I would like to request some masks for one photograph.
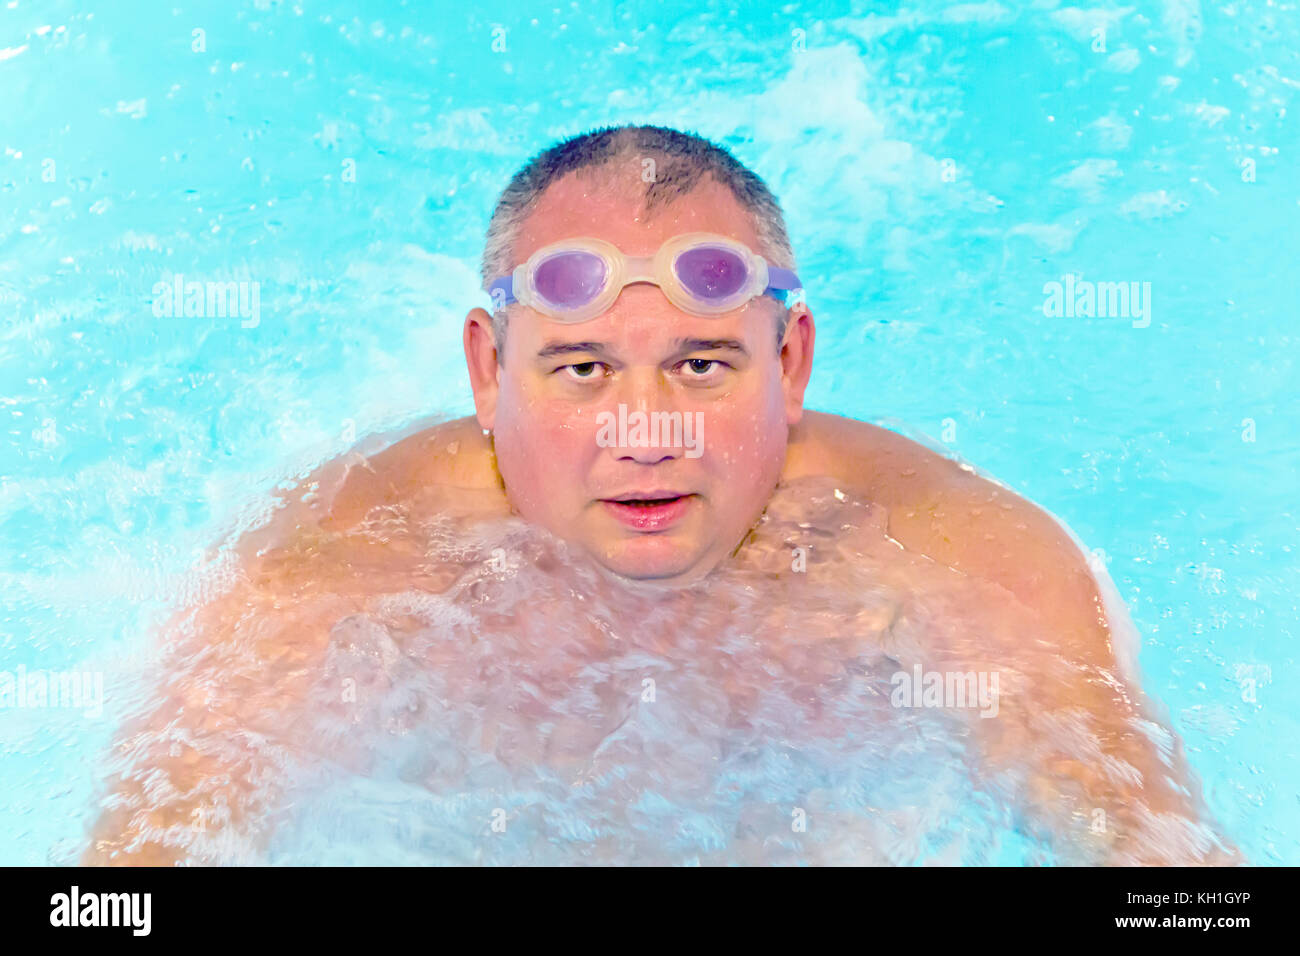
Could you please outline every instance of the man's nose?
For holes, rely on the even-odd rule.
[[[636,367],[625,369],[615,393],[619,407],[613,410],[621,422],[627,420],[627,440],[612,450],[617,458],[644,464],[655,464],[680,457],[683,449],[674,441],[673,418],[682,415],[675,393],[659,368]]]

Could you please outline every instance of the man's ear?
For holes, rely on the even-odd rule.
[[[499,375],[503,356],[499,356],[496,346],[491,315],[481,308],[475,308],[468,313],[463,330],[463,342],[470,382],[473,391],[476,414],[480,427],[489,430],[493,430],[499,390]]]
[[[799,304],[790,309],[785,332],[780,349],[779,359],[781,363],[788,426],[797,424],[802,419],[804,395],[811,375],[815,338],[815,326],[812,314],[805,304]]]

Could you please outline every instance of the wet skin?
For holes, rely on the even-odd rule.
[[[270,659],[293,659],[310,671],[340,617],[365,604],[367,572],[409,564],[409,556],[388,553],[382,543],[359,540],[332,562],[336,577],[294,558],[311,550],[312,534],[352,528],[395,505],[413,514],[451,514],[470,520],[515,514],[581,547],[613,574],[674,588],[692,584],[737,555],[778,483],[824,475],[885,511],[888,535],[907,551],[994,585],[1039,616],[1057,654],[1125,677],[1121,691],[1080,679],[1069,701],[1114,728],[1111,753],[1141,770],[1144,782],[1134,789],[1154,811],[1194,816],[1200,801],[1180,770],[1166,768],[1153,746],[1125,732],[1125,720],[1144,704],[1129,663],[1118,650],[1101,590],[1077,544],[1053,518],[1020,496],[903,436],[865,423],[803,409],[804,393],[812,371],[814,320],[807,307],[794,308],[779,347],[774,332],[779,303],[762,298],[721,317],[702,318],[676,309],[654,284],[627,286],[609,312],[586,323],[564,326],[520,305],[512,308],[504,355],[496,347],[489,314],[478,308],[467,315],[463,337],[476,415],[426,428],[369,457],[346,455],[307,479],[267,527],[242,539],[240,584],[202,611],[190,639],[211,645],[229,639],[250,606],[279,617],[258,647]],[[728,192],[710,181],[651,218],[640,209],[639,193],[616,174],[572,175],[549,188],[523,225],[514,253],[517,262],[557,239],[590,235],[612,242],[628,255],[652,255],[666,238],[685,232],[720,232],[760,249],[753,223]],[[693,459],[677,447],[608,448],[596,442],[597,416],[622,404],[634,410],[703,414],[703,454]],[[106,814],[96,833],[88,862],[167,862],[174,851],[138,838],[142,827],[184,818],[194,810],[183,800],[140,817]],[[153,721],[190,720],[235,732],[253,707],[291,712],[302,688],[290,682],[246,690],[220,709],[207,700],[172,700]],[[203,756],[183,750],[156,757],[156,765],[189,786],[221,772],[239,779],[239,768],[212,766]],[[1101,788],[1093,767],[1052,766],[1029,799],[1050,805],[1054,778]],[[670,500],[650,522],[629,514],[628,498]],[[242,804],[237,782],[229,789],[233,820],[257,811]],[[448,585],[435,567],[426,572],[430,591]],[[140,784],[125,780],[119,789],[138,794]]]

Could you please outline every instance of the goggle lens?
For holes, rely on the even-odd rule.
[[[607,279],[608,267],[604,259],[593,253],[575,250],[561,253],[546,259],[536,269],[533,281],[537,292],[549,305],[562,310],[576,309],[588,304],[601,292]]]
[[[673,268],[677,278],[689,293],[703,302],[714,303],[723,301],[737,294],[746,284],[749,274],[747,263],[733,250],[720,247],[702,246],[686,250],[676,257]]]

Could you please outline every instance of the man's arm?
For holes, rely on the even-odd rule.
[[[1198,791],[1178,739],[1170,734],[1166,751],[1142,729],[1159,725],[1142,690],[1119,666],[1114,634],[1096,582],[1077,544],[1055,520],[1025,499],[959,468],[944,485],[927,489],[914,503],[891,511],[888,532],[905,547],[1003,589],[1031,612],[1042,631],[1024,638],[1044,642],[1037,657],[1044,667],[1027,669],[1024,694],[1003,699],[1001,719],[988,721],[987,751],[998,762],[1012,762],[1028,753],[1043,755],[1029,782],[1030,812],[1048,822],[1069,823],[1096,838],[1103,859],[1140,863],[1185,863],[1213,859],[1227,861],[1201,846],[1196,828],[1204,815]]]
[[[1036,660],[1043,669],[1026,674],[1024,696],[1004,700],[1000,718],[981,722],[987,755],[994,764],[1013,763],[1028,754],[1044,754],[1027,783],[1030,813],[1039,819],[1088,827],[1103,819],[1106,859],[1136,862],[1235,862],[1234,853],[1199,852],[1197,826],[1204,810],[1179,742],[1171,733],[1164,748],[1142,729],[1160,727],[1133,674],[1126,673],[1100,589],[1079,546],[1055,519],[1022,497],[897,434],[833,416],[816,415],[812,423],[815,435],[802,434],[798,465],[808,474],[819,467],[888,510],[888,533],[906,549],[1001,589],[1031,613],[1042,632],[1023,636],[1040,646],[1006,650],[1019,667]],[[1084,728],[1097,746],[1085,760],[1070,729]],[[1052,742],[1073,738],[1053,753]]]
[[[168,664],[147,711],[121,731],[114,758],[117,770],[84,861],[91,864],[167,865],[186,859],[229,858],[234,838],[256,847],[262,814],[275,799],[283,767],[276,763],[288,747],[307,751],[319,742],[293,738],[312,688],[321,677],[335,624],[366,609],[373,595],[391,591],[397,582],[439,593],[449,584],[455,570],[429,564],[425,551],[390,533],[374,534],[365,526],[369,515],[383,521],[399,509],[407,516],[477,509],[484,513],[508,512],[491,463],[490,447],[471,418],[425,429],[369,458],[352,452],[323,466],[284,497],[283,506],[264,528],[246,534],[237,545],[235,585],[203,607],[182,610],[163,631]]]
[[[256,822],[276,792],[276,748],[283,744],[285,728],[318,672],[329,638],[329,626],[352,609],[346,595],[307,597],[284,589],[280,571],[293,561],[291,554],[274,552],[245,566],[233,587],[207,605],[178,615],[165,630],[166,669],[146,711],[120,732],[113,756],[114,776],[83,863],[116,865],[173,865],[180,862],[229,858],[233,839],[257,844]]]

